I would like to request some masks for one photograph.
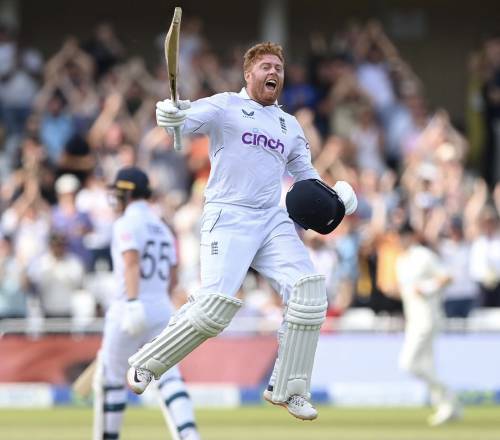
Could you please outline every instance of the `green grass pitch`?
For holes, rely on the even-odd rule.
[[[256,406],[231,410],[227,409],[213,410],[203,409],[197,410],[197,418],[203,440],[384,440],[500,440],[500,407],[466,407],[463,421],[436,428],[426,427],[425,420],[430,413],[430,409],[371,409],[320,407],[320,419],[313,422],[302,422],[292,418],[282,409],[269,406]],[[84,407],[61,407],[47,410],[0,410],[0,440],[91,440],[92,409]],[[169,438],[158,409],[129,408],[126,414],[122,440],[157,440]]]

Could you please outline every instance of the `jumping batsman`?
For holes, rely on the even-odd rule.
[[[277,102],[284,80],[284,58],[282,48],[274,43],[261,43],[249,49],[244,56],[244,77],[247,85],[238,93],[223,93],[192,102],[179,100],[177,109],[170,100],[157,102],[157,125],[170,129],[181,126],[183,134],[202,133],[210,137],[211,172],[205,193],[206,202],[201,224],[201,288],[173,318],[163,332],[129,359],[130,368],[127,377],[130,387],[140,394],[154,377],[158,378],[208,338],[216,336],[227,327],[242,304],[235,296],[250,266],[268,279],[281,295],[286,306],[283,324],[279,332],[279,352],[270,384],[264,395],[269,402],[286,407],[291,414],[299,419],[314,420],[318,413],[310,402],[310,380],[320,327],[324,320],[327,307],[324,277],[317,274],[288,214],[304,227],[324,233],[331,231],[345,215],[356,211],[357,199],[350,185],[340,181],[331,189],[320,181],[318,173],[312,166],[308,143],[296,119],[282,110]],[[297,181],[287,196],[288,213],[279,206],[282,177],[286,171]]]
[[[116,281],[115,298],[106,314],[103,341],[94,378],[94,440],[119,438],[126,401],[125,377],[128,366],[127,360],[136,350],[161,332],[167,324],[172,312],[172,306],[168,295],[171,284],[175,277],[176,255],[173,235],[165,223],[153,211],[146,200],[150,197],[149,181],[145,173],[136,167],[129,167],[119,170],[112,188],[115,208],[120,216],[113,225],[112,246],[113,269]],[[200,440],[195,424],[192,404],[178,369],[175,365],[159,381],[160,404],[170,429],[174,431],[174,438]]]

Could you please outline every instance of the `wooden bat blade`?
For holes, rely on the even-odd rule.
[[[182,10],[180,7],[176,7],[173,16],[171,24],[165,40],[165,56],[167,65],[169,80],[169,85],[171,94],[171,98],[173,101],[177,101],[177,86],[178,64],[179,45]]]
[[[165,56],[167,64],[169,86],[171,94],[171,99],[177,107],[178,104],[177,82],[178,70],[179,44],[180,34],[180,30],[182,14],[182,9],[176,6],[170,27],[165,40]],[[176,127],[174,130],[174,148],[177,152],[182,148],[181,133],[180,127]]]
[[[72,386],[73,392],[81,397],[87,397],[91,394],[93,382],[94,375],[97,365],[97,360],[94,360],[80,375],[75,381]]]

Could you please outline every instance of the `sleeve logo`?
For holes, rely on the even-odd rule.
[[[287,133],[287,129],[284,117],[279,117],[280,125],[283,135]]]

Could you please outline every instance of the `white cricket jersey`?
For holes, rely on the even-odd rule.
[[[436,290],[430,294],[424,295],[417,292],[421,285],[430,279],[447,275],[446,271],[437,255],[429,249],[420,245],[414,245],[398,257],[396,263],[396,272],[407,324],[412,327],[426,329],[433,328],[438,325],[442,314],[441,309],[442,293],[442,289]]]
[[[206,202],[226,203],[254,208],[267,208],[279,205],[281,193],[281,180],[286,170],[297,180],[320,178],[312,165],[309,146],[302,129],[295,117],[282,111],[278,105],[263,106],[249,97],[245,89],[238,93],[222,93],[195,101],[187,112],[187,118],[182,132],[206,134],[210,137],[210,151],[211,172],[205,192]]]
[[[173,234],[165,223],[155,214],[146,201],[141,200],[130,203],[123,214],[113,225],[112,244],[111,249],[114,273],[117,287],[114,300],[127,300],[125,289],[124,266],[122,253],[128,250],[138,250],[140,257],[140,269],[141,273],[139,285],[139,300],[146,302],[156,302],[160,307],[162,303],[169,305],[168,290],[170,283],[170,268],[177,264],[177,259]]]

